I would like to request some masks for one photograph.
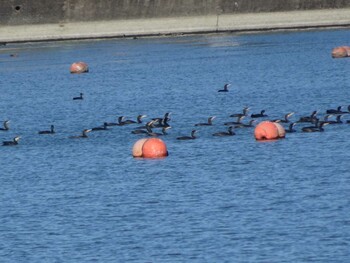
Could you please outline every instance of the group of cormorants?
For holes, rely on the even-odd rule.
[[[226,131],[220,131],[212,133],[213,136],[220,136],[220,137],[237,135],[234,130],[238,128],[244,128],[255,127],[256,120],[267,120],[286,125],[285,129],[287,133],[291,133],[296,132],[295,126],[299,123],[305,124],[300,129],[301,132],[324,132],[324,126],[331,124],[339,124],[344,123],[342,119],[345,114],[350,114],[350,104],[345,112],[342,110],[344,106],[339,106],[335,109],[328,109],[323,117],[318,116],[319,112],[315,110],[310,115],[301,117],[294,122],[289,119],[294,115],[294,112],[289,112],[279,119],[270,119],[265,109],[260,111],[261,112],[249,114],[250,107],[244,107],[240,113],[234,113],[227,116],[230,118],[237,118],[233,121],[228,121],[221,123],[225,126],[228,126]],[[102,126],[84,129],[80,135],[70,136],[71,139],[88,138],[88,132],[109,130],[111,126],[121,126],[133,124],[137,126],[130,132],[133,134],[141,134],[145,136],[162,136],[167,135],[170,128],[170,112],[166,112],[163,117],[152,118],[144,124],[142,120],[148,116],[142,114],[138,115],[136,119],[137,120],[125,119],[125,116],[119,116],[116,122],[104,122]],[[194,127],[205,126],[213,126],[216,116],[209,116],[206,122],[200,122],[193,124]],[[189,136],[181,136],[175,138],[178,140],[192,140],[197,138],[198,127],[191,131]],[[20,136],[15,136],[12,141],[4,141],[2,146],[10,146],[17,145],[19,142]],[[51,125],[49,130],[38,131],[38,134],[55,134],[55,129],[54,125]],[[3,123],[3,127],[0,128],[0,132],[9,130],[9,120],[5,120]],[[218,92],[228,92],[228,88],[229,84],[226,83],[223,90],[218,90]],[[73,97],[73,100],[83,100],[83,93],[80,93],[80,97]],[[243,120],[250,117],[250,120],[246,122]],[[344,122],[350,124],[350,120]],[[159,128],[159,132],[154,131]]]

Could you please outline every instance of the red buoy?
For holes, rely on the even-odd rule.
[[[332,50],[332,57],[335,58],[342,58],[350,56],[350,47],[348,46],[339,46],[341,47],[337,47]]]
[[[256,140],[272,140],[277,139],[279,138],[279,134],[278,129],[274,122],[266,121],[264,121],[260,123],[255,127],[254,134]]]
[[[161,139],[157,138],[148,138],[144,139],[141,139],[137,141],[134,145],[132,150],[133,152],[133,157],[152,158],[162,158],[168,156],[168,153],[166,145]]]
[[[70,73],[85,73],[89,71],[88,65],[84,62],[77,62],[73,63],[70,67]]]

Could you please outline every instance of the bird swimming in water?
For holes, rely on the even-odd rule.
[[[116,123],[110,122],[112,123],[107,123],[107,126],[123,126],[124,124],[123,120],[124,120],[125,117],[124,116],[120,116],[120,118],[119,116]]]
[[[224,125],[228,126],[235,125],[239,125],[243,124],[242,121],[245,117],[246,116],[238,116],[237,119],[237,121],[233,122],[225,122]]]
[[[132,120],[127,120],[123,121],[124,124],[128,124],[139,123],[139,124],[142,123],[142,119],[148,116],[146,115],[138,115],[136,121]]]
[[[90,130],[92,129],[84,129],[81,135],[75,136],[68,137],[72,139],[84,138],[88,138],[87,133],[92,131]]]
[[[290,122],[289,118],[293,115],[294,115],[294,112],[290,112],[290,113],[285,114],[284,119],[279,119],[273,120],[273,122],[282,123],[288,123]]]
[[[249,107],[244,107],[242,113],[231,114],[230,117],[236,117],[247,116],[248,112],[250,109]]]
[[[323,126],[329,125],[328,124],[328,123],[321,121],[323,122],[317,122],[315,126],[303,127],[302,130],[304,132],[323,132],[324,130]]]
[[[217,117],[215,116],[211,116],[210,118],[209,116],[207,123],[198,123],[194,125],[196,126],[209,126],[213,125],[212,121]]]
[[[1,131],[8,131],[9,129],[9,125],[8,125],[10,121],[8,120],[7,120],[3,122],[3,128],[0,128]]]
[[[342,114],[347,113],[349,112],[344,112],[340,109],[342,109],[342,106],[338,106],[337,109],[330,109],[326,110],[326,113],[329,114]]]
[[[95,131],[108,130],[108,123],[106,122],[104,122],[103,126],[95,127],[91,129],[91,131]]]
[[[257,114],[251,114],[251,118],[256,118],[267,117],[269,116],[265,114],[266,111],[265,110],[261,110],[261,112]]]
[[[315,121],[319,119],[316,116],[318,112],[319,111],[313,111],[311,115],[309,116],[299,117],[301,118],[297,121],[300,123],[301,122],[315,122]]]
[[[211,134],[214,136],[222,136],[220,137],[227,136],[231,136],[235,135],[235,132],[233,130],[234,127],[233,126],[229,126],[228,129],[228,131],[226,132],[218,132]]]
[[[163,126],[162,131],[161,133],[155,132],[149,132],[147,129],[147,135],[152,136],[161,136],[169,134],[167,132],[167,130],[171,128],[170,126],[166,126],[168,127],[164,127]]]
[[[82,94],[81,92],[79,97],[73,97],[73,100],[83,100],[83,92]]]
[[[288,133],[292,133],[297,131],[295,130],[294,127],[296,124],[297,123],[294,122],[290,123],[287,129],[284,130]]]
[[[55,133],[54,126],[55,125],[51,125],[50,128],[50,130],[47,130],[39,131],[38,134],[54,134]]]
[[[135,129],[135,130],[130,133],[136,134],[147,133],[147,131],[150,132],[152,132],[152,128],[154,128],[154,122],[157,122],[154,120],[152,120],[148,122],[143,126],[140,126],[136,128]]]
[[[228,92],[229,91],[228,88],[231,84],[225,84],[223,89],[218,90],[218,92]]]
[[[153,118],[152,120],[154,121],[153,126],[156,127],[162,127],[171,126],[167,123],[170,121],[170,117],[169,117],[171,113],[169,112],[165,113],[165,114],[163,118]]]
[[[3,141],[3,144],[1,145],[6,146],[13,146],[18,145],[18,142],[20,138],[20,136],[16,136],[12,141]]]
[[[191,135],[189,136],[183,136],[175,138],[178,140],[192,140],[198,138],[194,135],[197,133],[197,130],[192,130]]]
[[[340,124],[344,122],[341,120],[343,116],[344,115],[337,115],[335,122],[334,120],[329,120],[330,117],[334,115],[331,114],[329,114],[324,117],[324,122],[330,124]]]

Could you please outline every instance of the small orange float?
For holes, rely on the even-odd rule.
[[[281,124],[274,122],[274,124],[277,128],[278,132],[278,137],[281,138],[285,138],[286,132],[284,128]]]
[[[350,55],[350,47],[348,46],[339,46],[341,47],[337,47],[332,50],[332,57],[335,58],[340,58],[349,57]]]
[[[134,145],[132,150],[133,154],[133,157],[152,158],[162,158],[168,156],[168,153],[166,145],[161,139],[157,138],[150,138],[146,139],[141,139],[137,141]]]
[[[89,71],[88,65],[84,62],[77,62],[73,63],[70,67],[70,73],[85,73]]]
[[[274,122],[266,121],[264,121],[260,123],[255,127],[254,134],[256,140],[272,140],[277,139],[279,138],[279,134],[277,126]]]

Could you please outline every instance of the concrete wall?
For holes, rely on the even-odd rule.
[[[0,0],[0,26],[24,25],[81,22],[88,21],[92,22],[97,21],[124,20],[156,18],[164,18],[194,16],[201,16],[223,14],[231,14],[286,11],[293,11],[323,9],[350,8],[350,0]]]

